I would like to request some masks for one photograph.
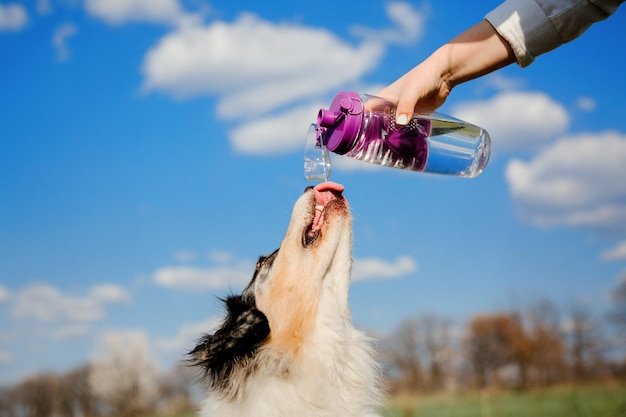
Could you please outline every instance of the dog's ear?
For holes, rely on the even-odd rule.
[[[252,357],[260,345],[270,334],[269,324],[265,315],[256,308],[254,300],[240,296],[231,296],[224,300],[227,308],[227,316],[219,329],[212,335],[208,334],[202,337],[195,348],[189,353],[192,363],[201,367],[211,386],[219,385],[219,381],[225,381],[234,370],[236,365],[246,363],[244,359]]]

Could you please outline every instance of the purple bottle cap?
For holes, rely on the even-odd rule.
[[[328,110],[321,108],[318,114],[317,125],[326,129],[323,139],[326,148],[331,151],[341,155],[347,153],[350,149],[353,142],[358,136],[362,126],[364,115],[363,113],[364,107],[359,94],[354,92],[340,92],[334,98]]]

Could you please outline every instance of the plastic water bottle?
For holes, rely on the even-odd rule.
[[[328,109],[320,109],[317,119],[317,124],[312,124],[309,130],[305,151],[304,173],[307,180],[329,180],[332,168],[329,151],[355,159],[375,164],[420,172],[444,174],[470,178],[479,175],[488,163],[491,147],[490,137],[484,129],[458,119],[435,112],[428,114],[415,114],[407,125],[403,126],[396,125],[395,120],[396,105],[380,97],[352,92],[341,92],[334,99]]]

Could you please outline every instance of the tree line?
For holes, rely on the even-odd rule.
[[[574,383],[613,379],[626,379],[626,280],[614,294],[614,307],[606,317],[596,317],[584,303],[574,305],[564,314],[554,304],[546,300],[535,303],[524,310],[514,310],[474,315],[461,328],[455,327],[452,320],[429,314],[404,319],[393,332],[382,340],[379,352],[389,390],[393,392],[424,392],[448,389],[479,389],[491,387],[518,389],[545,387],[563,383]]]
[[[425,314],[405,319],[390,333],[379,338],[378,352],[388,390],[392,392],[429,392],[443,390],[497,388],[527,389],[549,386],[566,382],[585,382],[610,379],[626,379],[626,278],[612,294],[612,307],[608,315],[597,318],[585,304],[577,304],[564,313],[550,301],[539,301],[526,308],[475,315],[459,326],[450,319],[432,314]],[[174,415],[192,411],[203,394],[196,370],[181,363],[166,374],[160,374],[151,361],[145,344],[112,340],[103,347],[102,360],[78,367],[64,374],[44,373],[31,376],[10,387],[0,387],[0,417],[129,417],[160,414]]]
[[[48,372],[33,375],[10,387],[0,388],[0,417],[132,417],[146,415],[177,415],[192,412],[195,408],[195,398],[199,388],[197,372],[182,362],[167,373],[161,375],[149,359],[149,353],[133,347],[114,345],[107,345],[105,351],[107,357],[103,360],[80,366],[66,373],[61,374]]]

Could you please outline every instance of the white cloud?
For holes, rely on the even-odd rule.
[[[394,27],[378,30],[359,26],[352,28],[353,34],[366,39],[371,42],[411,44],[421,39],[424,32],[427,13],[425,10],[416,10],[412,4],[404,2],[391,2],[386,5],[386,13],[390,20],[394,23]]]
[[[96,301],[105,302],[115,303],[122,302],[127,302],[130,300],[130,296],[127,291],[123,288],[117,285],[113,284],[101,284],[93,287],[88,295]]]
[[[227,251],[212,251],[208,253],[208,257],[212,262],[224,264],[230,263],[234,260],[234,256],[231,252]]]
[[[52,338],[57,341],[62,341],[78,337],[84,336],[90,334],[92,330],[89,324],[83,323],[68,323],[70,324],[65,324],[57,328],[51,329],[53,332],[51,335]]]
[[[624,240],[615,245],[613,248],[607,250],[601,254],[601,259],[607,261],[615,261],[626,260],[626,240]],[[624,276],[623,279],[626,279]]]
[[[178,0],[85,0],[85,9],[94,16],[103,20],[112,25],[119,25],[130,22],[145,22],[169,24],[179,24],[186,16]]]
[[[425,27],[426,12],[424,10],[420,11],[416,10],[411,3],[403,2],[391,2],[386,5],[386,12],[391,21],[397,25],[398,33],[397,41],[402,42],[413,42],[421,39],[423,35]]]
[[[36,7],[37,12],[41,15],[47,15],[51,13],[52,12],[52,8],[50,2],[50,0],[37,0]]]
[[[455,107],[452,112],[453,116],[485,128],[490,134],[495,153],[522,149],[527,150],[534,149],[566,131],[570,122],[570,118],[564,107],[542,92],[531,92],[505,91],[485,101],[465,102]]]
[[[67,45],[67,40],[71,37],[77,34],[77,27],[73,24],[69,23],[63,25],[56,29],[53,34],[52,43],[56,51],[57,59],[59,61],[65,61],[69,59],[70,55],[70,51]]]
[[[254,120],[232,129],[229,135],[232,146],[238,152],[248,154],[271,154],[286,153],[303,148],[307,131],[306,127],[316,121],[317,114],[322,105],[316,103],[296,108],[278,115]]]
[[[28,287],[17,293],[14,307],[12,312],[13,316],[19,319],[32,319],[38,321],[61,321],[65,320],[76,321],[94,321],[99,319],[103,316],[103,311],[100,305],[93,300],[87,297],[73,297],[62,293],[56,288],[43,284],[36,284]]]
[[[0,286],[0,303],[1,303],[9,299],[9,292],[6,288],[1,285]]]
[[[578,108],[586,112],[591,112],[595,110],[597,105],[596,101],[593,98],[589,97],[581,97],[576,100],[576,104]]]
[[[22,6],[18,4],[0,4],[0,31],[18,31],[24,28],[28,22],[28,15],[26,9]]]
[[[360,43],[347,42],[324,28],[309,27],[293,23],[272,23],[250,13],[244,13],[232,22],[216,21],[206,25],[185,25],[166,35],[146,53],[142,66],[143,80],[142,87],[145,92],[162,92],[179,100],[204,95],[217,97],[216,116],[226,120],[236,120],[228,135],[234,151],[250,154],[273,154],[292,151],[303,146],[306,127],[315,120],[319,108],[327,104],[326,96],[350,85],[358,86],[363,75],[377,66],[388,43],[418,40],[423,34],[425,14],[404,1],[387,4],[387,14],[393,26],[381,31],[358,30],[364,36]],[[324,99],[324,103],[318,104],[313,102]]]
[[[0,350],[0,364],[6,363],[10,363],[14,361],[14,357],[12,353],[7,351]]]
[[[483,77],[482,82],[485,86],[489,87],[501,92],[506,91],[518,90],[524,88],[526,81],[520,78],[514,78],[505,76],[500,72],[494,72]]]
[[[195,343],[203,334],[212,332],[221,322],[223,318],[211,317],[200,322],[187,324],[182,325],[175,336],[161,339],[156,342],[157,349],[163,352],[175,352],[188,351],[193,347]]]
[[[11,315],[18,319],[27,319],[44,322],[66,322],[87,323],[99,320],[104,316],[104,310],[106,303],[119,302],[122,298],[127,299],[122,289],[111,285],[97,286],[86,296],[74,296],[63,293],[56,288],[45,284],[35,284],[27,287],[15,294]]]
[[[626,135],[611,131],[593,134],[581,134],[564,138],[543,150],[534,158],[527,162],[517,159],[510,161],[506,169],[506,175],[511,195],[519,205],[520,212],[523,217],[538,225],[545,226],[565,225],[589,228],[598,231],[608,231],[614,233],[626,233],[626,180]]]
[[[175,253],[175,259],[179,262],[183,263],[190,262],[196,259],[197,255],[196,251],[190,250],[180,250]]]
[[[227,288],[233,286],[237,286],[245,284],[251,279],[254,269],[254,263],[243,262],[237,265],[225,266],[221,266],[210,268],[203,268],[187,266],[183,266],[165,267],[158,270],[154,273],[152,279],[155,284],[166,287],[190,290],[201,290]]]
[[[256,115],[293,101],[319,95],[358,78],[373,67],[379,60],[383,51],[380,46],[365,43],[355,48],[324,29],[306,27],[293,24],[276,24],[265,21],[252,14],[243,14],[233,23],[215,22],[208,26],[187,26],[167,35],[147,53],[143,63],[144,85],[145,90],[160,90],[175,97],[184,98],[204,94],[219,95],[218,114],[225,118],[244,118]]]
[[[417,262],[412,258],[408,256],[400,256],[391,262],[377,258],[365,258],[355,259],[352,272],[352,277],[353,281],[360,281],[382,279],[391,279],[405,276],[414,272],[417,270]]]
[[[254,263],[245,261],[235,262],[231,259],[227,259],[228,263],[208,268],[185,266],[164,267],[158,270],[153,274],[152,279],[155,284],[166,287],[190,290],[201,290],[218,289],[246,285],[252,277],[254,269]],[[403,276],[414,272],[417,268],[417,263],[411,258],[407,256],[401,256],[390,262],[375,258],[355,259],[352,275],[353,280],[389,279]]]

